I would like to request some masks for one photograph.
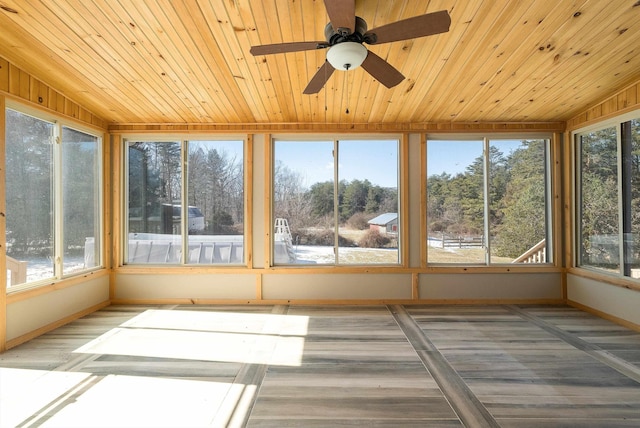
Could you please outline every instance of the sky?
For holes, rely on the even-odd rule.
[[[483,147],[483,140],[469,141],[431,140],[427,142],[427,176],[436,175],[440,175],[444,172],[453,175],[464,172],[467,166],[473,163],[475,159],[482,155]]]
[[[339,140],[339,180],[368,179],[372,184],[384,187],[397,187],[398,179],[398,140]],[[303,177],[305,187],[309,187],[315,183],[333,180],[334,159],[332,153],[334,146],[333,140],[319,141],[289,141],[277,140],[274,147],[275,158]],[[428,140],[427,145],[427,176],[445,173],[453,175],[461,173],[482,154],[483,140],[464,141],[456,140]],[[237,141],[217,141],[214,147],[225,152],[232,157],[237,154],[239,160],[242,156],[242,144]],[[495,140],[490,143],[498,145],[501,151],[506,154],[520,146],[521,140]],[[192,148],[196,143],[192,141]]]
[[[340,140],[339,145],[340,155],[339,168],[340,180],[367,179],[373,184],[385,187],[397,187],[398,179],[397,140]],[[275,157],[290,168],[300,173],[306,180],[306,186],[319,182],[333,180],[333,159],[331,153],[333,149],[333,141],[320,142],[312,141],[276,141]],[[474,162],[477,157],[482,156],[483,140],[469,141],[435,141],[428,141],[428,150],[427,175],[447,173],[453,175],[464,172],[467,166]]]
[[[398,182],[398,140],[341,140],[339,144],[339,180],[351,181],[355,179],[363,180],[367,179],[374,185],[397,188]],[[332,153],[334,146],[333,141],[276,141],[274,152],[276,161],[280,161],[291,169],[300,173],[305,180],[305,186],[310,187],[313,183],[332,181],[334,174],[334,161]]]
[[[211,141],[207,140],[191,140],[189,143],[189,150],[194,151],[201,147],[203,150],[207,151],[214,148],[220,152],[224,152],[231,158],[235,157],[238,159],[242,159],[243,153],[243,140],[231,140],[227,141],[221,140],[215,140]]]

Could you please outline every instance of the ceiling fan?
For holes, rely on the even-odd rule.
[[[253,56],[321,49],[328,48],[325,61],[310,81],[305,89],[303,94],[313,94],[319,92],[336,69],[345,70],[354,69],[361,65],[368,73],[388,88],[394,87],[404,79],[403,75],[385,60],[367,49],[362,43],[374,45],[422,37],[442,33],[449,31],[451,20],[446,10],[421,15],[387,24],[368,31],[366,22],[355,14],[355,0],[324,0],[326,10],[330,20],[324,30],[326,41],[294,42],[253,46],[249,51]]]

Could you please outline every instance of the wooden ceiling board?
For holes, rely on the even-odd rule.
[[[262,102],[265,106],[265,114],[254,118],[254,122],[265,123],[271,120],[278,122],[283,122],[282,113],[279,106],[275,88],[266,61],[261,59],[254,59],[248,52],[252,45],[256,45],[263,44],[258,33],[258,27],[266,27],[266,18],[261,21],[257,19],[260,15],[255,14],[251,7],[257,6],[262,7],[262,2],[252,2],[249,0],[239,0],[235,2],[237,12],[240,20],[237,22],[243,24],[237,26],[233,23],[233,28],[246,28],[244,32],[239,31],[235,33],[239,36],[239,52],[246,52],[242,59],[247,65],[247,74],[242,76],[252,82],[256,92],[253,92],[249,101],[255,103]],[[262,96],[253,99],[255,94],[259,94]],[[230,22],[235,23],[234,18]]]
[[[580,58],[564,54],[567,44],[576,39],[574,21],[582,16],[574,17],[582,9],[595,3],[587,1],[580,3],[559,2],[556,8],[548,13],[531,32],[529,37],[523,40],[523,44],[508,57],[500,74],[496,74],[486,85],[490,88],[500,88],[503,95],[492,104],[487,102],[482,108],[478,103],[470,106],[470,110],[476,112],[479,120],[491,120],[498,115],[508,117],[512,120],[529,120],[523,111],[544,108],[544,115],[557,115],[559,110],[565,111],[566,106],[545,89],[553,75],[562,75],[563,81],[579,69],[579,64],[566,69],[564,73],[558,72],[560,66],[565,59],[574,63]],[[591,33],[585,30],[590,27],[588,21],[580,24],[580,31],[584,34]],[[602,22],[607,22],[611,15],[600,13]],[[540,91],[535,88],[543,81],[544,88]],[[555,106],[558,110],[549,109]],[[603,1],[599,4],[606,5]]]
[[[385,115],[384,120],[393,122],[399,120],[405,109],[410,109],[412,118],[425,108],[423,104],[424,97],[429,91],[446,60],[443,55],[450,40],[442,35],[438,35],[405,42],[402,48],[406,51],[405,62],[398,67],[407,79],[399,85],[401,90],[393,91],[390,106]]]
[[[157,8],[149,9],[157,17],[162,33],[168,34],[170,53],[180,60],[179,68],[173,70],[185,82],[189,82],[188,88],[189,92],[180,95],[209,103],[213,109],[209,114],[212,122],[237,121],[244,122],[249,114],[244,114],[246,110],[246,103],[238,103],[242,99],[232,73],[228,68],[226,60],[221,53],[216,40],[210,37],[205,39],[201,33],[203,22],[198,11],[193,11],[195,18],[191,16],[184,3],[161,0],[160,8],[164,13],[154,12]],[[199,26],[194,20],[198,20]]]
[[[519,72],[516,65],[511,66],[510,61],[517,57],[529,55],[520,53],[526,44],[521,38],[513,37],[514,34],[530,34],[557,5],[552,2],[536,7],[530,3],[524,2],[513,2],[498,21],[489,29],[482,47],[473,61],[477,68],[467,75],[466,85],[468,89],[464,99],[460,99],[458,117],[467,119],[473,117],[477,120],[483,113],[493,105],[499,104],[496,97],[488,98],[492,94],[498,92],[494,89],[499,87],[493,82],[500,75],[507,75]],[[526,101],[532,98],[527,95]],[[463,81],[457,80],[460,85]]]
[[[474,114],[468,115],[465,111],[470,101],[479,96],[486,82],[495,71],[499,70],[503,61],[500,46],[512,34],[513,28],[531,6],[526,2],[509,2],[505,4],[496,2],[493,8],[486,9],[489,13],[477,14],[467,21],[470,29],[466,38],[455,48],[456,52],[451,54],[455,59],[447,62],[443,71],[443,75],[449,76],[447,81],[434,86],[430,94],[433,99],[433,105],[437,108],[449,108],[447,112],[452,120],[458,119],[469,121],[477,119]],[[467,52],[458,52],[458,49],[465,49]],[[455,98],[450,100],[452,93]]]
[[[511,1],[507,0],[355,0],[356,14],[366,20],[369,29],[437,10],[448,10],[452,20],[450,31],[439,35],[366,47],[386,60],[406,77],[395,88],[387,89],[361,68],[344,73],[336,70],[319,93],[305,96],[303,90],[325,60],[327,49],[253,57],[248,50],[254,45],[287,42],[323,40],[328,17],[322,0],[55,0],[0,0],[0,56],[111,124],[338,124],[456,122],[543,122],[565,120],[640,79],[640,0]]]
[[[119,22],[117,26],[108,25],[112,18],[107,9],[97,7],[91,2],[80,2],[73,4],[58,4],[55,11],[47,10],[51,20],[60,19],[59,25],[52,25],[51,34],[47,36],[54,40],[63,40],[66,36],[75,46],[70,52],[65,51],[64,58],[78,68],[85,66],[91,69],[85,75],[98,86],[112,82],[122,90],[123,94],[114,95],[113,103],[120,103],[120,97],[126,97],[129,108],[135,110],[138,118],[145,117],[147,108],[145,104],[152,103],[164,113],[186,110],[177,97],[164,97],[158,85],[154,84],[154,74],[141,65],[147,61],[146,56],[139,53],[146,48],[142,42],[129,34],[131,24],[130,20]],[[82,56],[92,57],[94,61],[88,62]],[[73,49],[79,50],[83,55],[74,54]],[[94,93],[95,99],[100,100],[100,94]],[[33,9],[44,10],[42,6]],[[86,17],[91,17],[87,22]]]
[[[159,86],[152,80],[155,76],[147,72],[143,72],[137,51],[145,49],[147,44],[130,34],[131,20],[127,20],[129,26],[123,21],[115,28],[108,23],[114,18],[109,9],[99,8],[89,2],[82,2],[74,5],[61,3],[56,11],[62,22],[73,23],[73,30],[79,39],[85,41],[84,45],[78,44],[78,49],[83,49],[87,56],[93,54],[102,61],[92,61],[94,74],[86,74],[96,82],[113,82],[119,87],[126,88],[126,94],[114,94],[114,102],[125,95],[131,101],[127,104],[133,109],[137,109],[137,117],[145,117],[144,105],[150,100],[161,109],[161,113],[166,114],[172,111],[182,111],[185,106],[180,104],[179,97],[163,97],[163,93],[159,91]],[[76,66],[91,65],[83,61]],[[77,60],[82,58],[74,56],[68,60]],[[88,16],[93,18],[88,21],[84,19]],[[62,34],[58,36],[53,35],[50,37],[63,37]],[[150,55],[144,55],[145,59]]]
[[[247,86],[245,77],[239,66],[242,61],[235,53],[238,49],[238,42],[233,33],[238,32],[245,32],[244,28],[235,29],[226,16],[222,18],[220,25],[216,25],[216,21],[209,19],[198,12],[204,7],[209,8],[209,4],[204,4],[199,8],[194,8],[183,17],[186,21],[191,15],[195,19],[193,23],[197,29],[205,29],[204,34],[198,34],[198,49],[194,51],[194,55],[198,52],[206,52],[204,59],[208,66],[208,73],[217,75],[216,70],[226,68],[230,72],[221,74],[225,79],[219,93],[215,93],[217,98],[222,99],[229,94],[228,101],[219,111],[226,112],[230,109],[236,110],[239,120],[243,122],[251,121],[254,116],[251,112],[251,103],[246,100],[251,100],[249,92],[252,88]],[[234,38],[233,44],[228,42],[228,38]],[[176,2],[174,7],[179,6],[181,2]],[[185,11],[181,11],[182,16]],[[202,92],[207,93],[206,89]]]
[[[373,80],[374,84],[369,86],[370,90],[377,92],[380,97],[372,106],[368,121],[375,122],[394,122],[398,116],[398,112],[407,109],[411,109],[416,98],[403,96],[414,87],[415,82],[411,77],[411,70],[424,70],[425,59],[428,55],[423,54],[427,48],[437,40],[439,35],[371,46],[370,49],[386,60],[405,76],[405,80],[393,89],[382,90],[378,83]],[[453,2],[440,2],[388,2],[388,7],[398,6],[391,13],[394,18],[385,18],[389,12],[383,11],[375,16],[374,23],[371,27],[375,28],[392,22],[427,13],[431,13],[452,8]],[[356,92],[355,97],[359,97]]]
[[[255,57],[254,61],[260,61],[266,69],[265,75],[269,76],[269,84],[273,86],[275,99],[277,102],[277,110],[273,112],[271,117],[277,122],[287,122],[289,118],[295,117],[290,109],[290,91],[286,86],[289,82],[288,75],[283,71],[287,69],[287,55],[296,55],[294,54],[276,54],[278,55],[262,56]],[[280,24],[281,17],[277,15],[277,9],[275,1],[264,1],[262,2],[253,2],[251,6],[254,14],[256,32],[259,38],[256,44],[268,44],[279,43],[293,40],[283,40],[281,35]],[[246,56],[248,61],[252,61],[251,56],[247,51]]]
[[[460,38],[451,40],[452,44],[448,50],[446,60],[441,62],[441,67],[433,78],[433,83],[424,94],[424,103],[429,107],[421,112],[421,116],[414,116],[413,120],[422,121],[432,121],[434,117],[447,117],[446,121],[456,119],[460,101],[466,98],[465,92],[470,90],[468,82],[473,75],[468,69],[474,65],[473,56],[479,49],[481,38],[477,36],[477,31],[485,27],[490,27],[500,10],[504,8],[503,2],[493,2],[491,7],[480,7],[480,3],[470,2],[466,4],[459,2],[451,13],[452,19],[452,25],[455,29],[438,37],[446,39],[452,34],[458,34]]]
[[[249,116],[248,122],[259,121],[271,116],[271,111],[278,108],[276,104],[272,102],[272,97],[255,97],[256,93],[267,93],[262,82],[266,79],[260,77],[260,70],[256,63],[249,59],[248,51],[252,44],[248,38],[249,33],[256,31],[242,19],[241,11],[226,2],[225,7],[204,6],[209,14],[220,21],[220,26],[212,25],[211,33],[214,39],[226,41],[220,61],[226,61],[231,79],[227,84],[238,88],[238,101],[232,101],[234,105],[239,103],[244,105],[245,116]],[[212,71],[215,75],[220,74],[225,75],[223,66],[219,70],[213,69]],[[225,90],[223,86],[222,91],[223,95]],[[221,111],[224,117],[224,110]]]
[[[534,19],[534,27],[518,30],[511,33],[521,36],[513,38],[515,43],[502,49],[505,54],[487,55],[474,61],[468,61],[467,65],[479,62],[483,65],[479,70],[460,72],[460,67],[452,67],[445,70],[449,74],[453,74],[457,84],[466,88],[465,97],[458,100],[459,106],[463,108],[456,116],[456,120],[496,120],[485,115],[487,110],[498,104],[503,108],[502,98],[508,94],[509,90],[504,82],[511,76],[521,74],[521,68],[528,66],[527,60],[537,48],[531,48],[532,44],[528,39],[535,37],[535,33],[547,20],[542,18]],[[486,46],[495,46],[500,44],[501,40],[495,30],[500,30],[489,24],[485,29],[483,20],[476,19],[470,24],[474,30],[468,35],[472,41],[480,38],[479,33],[491,34],[494,38],[486,38],[483,43],[477,45],[476,49],[486,53]],[[461,52],[455,51],[454,56],[468,59],[473,52]],[[436,103],[438,107],[449,104],[448,100],[441,96]],[[539,6],[536,10],[538,15],[548,13],[547,6]],[[555,9],[562,6],[566,7],[567,2],[559,2]],[[519,14],[512,9],[502,9],[502,11]],[[527,93],[523,85],[520,92]],[[496,9],[496,15],[501,12]],[[500,22],[493,19],[493,23]]]
[[[524,61],[514,68],[497,79],[502,79],[501,86],[508,90],[500,101],[508,106],[506,113],[503,106],[499,107],[495,105],[485,111],[485,115],[489,117],[497,112],[509,114],[509,110],[518,112],[522,109],[515,108],[522,102],[527,103],[527,98],[534,99],[532,107],[543,105],[552,105],[554,101],[554,93],[550,91],[552,80],[561,75],[564,82],[572,71],[578,71],[589,62],[593,62],[594,58],[587,58],[590,50],[603,49],[607,46],[599,46],[602,33],[595,35],[591,32],[584,30],[597,24],[607,28],[620,19],[618,15],[605,13],[606,2],[590,2],[583,3],[579,8],[564,10],[563,14],[566,18],[562,24],[553,26],[554,32],[528,46],[530,56],[541,57],[538,61],[530,62]],[[576,21],[583,19],[588,21],[577,26]],[[567,105],[559,105],[564,110]],[[517,119],[527,120],[526,116]],[[576,55],[577,51],[583,54]],[[535,64],[536,68],[529,65]]]
[[[19,67],[50,86],[56,88],[64,95],[73,100],[83,99],[82,94],[96,89],[106,94],[110,94],[110,89],[120,99],[126,99],[127,93],[115,79],[110,79],[110,86],[99,88],[90,85],[90,80],[86,78],[86,70],[75,68],[61,56],[56,54],[46,42],[47,38],[41,36],[42,27],[39,23],[33,24],[25,21],[30,18],[26,12],[21,14],[4,13],[0,18],[13,18],[1,20],[3,31],[0,31],[1,46],[3,50],[8,50],[9,54],[3,56]],[[124,113],[119,119],[124,121],[126,117],[135,116],[135,110],[116,104],[109,104],[110,99],[103,100],[102,109],[98,100],[87,97],[86,107],[94,112],[101,111],[100,115],[107,120],[114,116],[105,113],[109,111],[117,114]],[[48,26],[55,26],[56,22],[49,22]],[[72,80],[67,77],[74,75],[78,76]]]
[[[568,92],[575,94],[567,102],[559,103],[553,112],[557,114],[571,112],[575,115],[584,109],[585,103],[592,104],[587,98],[590,91],[596,91],[600,94],[599,99],[610,95],[608,88],[622,81],[622,89],[637,80],[637,65],[634,60],[640,55],[640,43],[636,37],[640,32],[640,22],[637,15],[633,14],[631,10],[623,10],[621,14],[608,22],[608,30],[595,34],[587,32],[590,37],[589,41],[579,39],[573,40],[566,54],[558,64],[556,72],[545,77],[536,82],[536,92],[544,92],[550,99],[558,99]],[[602,25],[603,14],[596,13],[592,25]],[[533,109],[531,115],[542,114],[542,111]],[[608,51],[610,55],[603,55],[596,52]],[[595,88],[593,82],[598,82]]]

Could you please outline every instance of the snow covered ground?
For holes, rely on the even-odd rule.
[[[28,262],[27,267],[27,283],[39,281],[55,277],[54,276],[54,264],[52,258],[34,258],[23,260]],[[65,273],[71,273],[84,269],[84,256],[66,257],[65,260]],[[7,269],[7,282],[9,288],[11,285],[11,272]]]
[[[398,249],[387,249],[348,247],[342,247],[338,249],[339,261],[340,264],[398,264]],[[334,248],[327,246],[301,246],[294,246],[294,250],[296,254],[297,264],[335,264]]]

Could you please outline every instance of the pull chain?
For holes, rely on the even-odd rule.
[[[344,88],[343,99],[344,99],[346,93],[346,102],[344,103],[346,108],[345,113],[345,114],[349,114],[348,101],[349,103],[348,83],[348,73],[350,66],[350,64],[345,64]]]

